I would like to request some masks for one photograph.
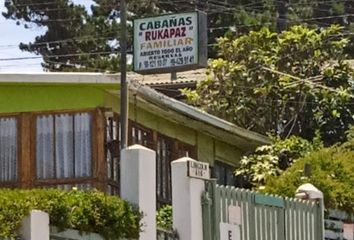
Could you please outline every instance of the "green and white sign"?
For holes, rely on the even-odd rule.
[[[206,19],[205,15],[198,12],[186,13],[160,16],[151,18],[138,19],[134,21],[134,71],[141,73],[157,73],[190,70],[206,66],[207,58],[207,54]]]

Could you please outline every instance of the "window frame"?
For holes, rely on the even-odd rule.
[[[21,130],[20,132],[21,127],[20,114],[18,113],[0,113],[0,118],[13,118],[16,120],[16,124],[17,150],[16,148],[17,154],[16,164],[17,168],[17,175],[16,180],[12,181],[0,181],[0,187],[3,188],[11,188],[18,187],[20,184],[22,166],[21,162]]]
[[[97,119],[98,115],[97,113],[97,109],[74,109],[70,110],[65,110],[43,111],[31,112],[31,134],[30,132],[31,140],[31,178],[32,186],[37,187],[46,187],[62,185],[90,184],[90,185],[94,186],[97,181],[97,177],[95,175],[95,169],[97,166],[97,134],[95,134],[97,130]],[[57,178],[39,179],[37,176],[37,167],[36,150],[37,144],[36,140],[37,134],[36,128],[37,124],[37,118],[40,116],[53,116],[63,114],[68,114],[73,115],[81,113],[87,113],[91,114],[91,131],[92,135],[91,142],[92,149],[91,150],[91,176],[85,177],[79,177]]]
[[[120,150],[120,116],[117,112],[112,112],[112,116],[110,117],[105,116],[104,123],[105,123],[104,140],[104,146],[105,160],[107,165],[106,168],[107,181],[106,192],[111,195],[120,195],[120,162],[121,160],[120,151],[116,152],[113,152],[117,150],[113,150],[111,153],[111,156],[109,160],[110,162],[111,169],[108,168],[108,162],[107,164],[108,157],[108,153],[110,150],[111,144],[117,145]],[[107,130],[109,130],[111,135],[113,135],[114,130],[114,126],[108,126],[107,124],[108,120],[112,122],[116,120],[116,127],[115,125],[117,135],[117,139],[113,139],[109,144],[107,141]],[[114,175],[113,170],[114,172],[114,166],[112,166],[112,163],[114,163],[114,158],[117,158],[117,181],[114,180],[114,178],[108,178],[109,174]],[[110,127],[109,129],[107,128]]]
[[[230,186],[230,185],[227,184],[227,175],[226,170],[231,170],[229,171],[233,172],[231,168],[236,169],[236,166],[234,166],[230,164],[223,162],[225,161],[216,160],[215,159],[214,164],[212,171],[212,174],[215,179],[216,177],[216,165],[217,165],[222,168],[223,172],[223,176],[222,183],[219,184],[221,185]],[[236,176],[233,176],[233,185],[231,185],[231,186],[235,186],[237,185],[237,181]],[[217,183],[218,181],[220,179],[217,179]]]
[[[154,131],[156,135],[154,142],[154,148],[153,148],[156,152],[156,190],[157,208],[161,207],[166,204],[172,204],[172,175],[171,162],[185,156],[180,152],[182,151],[184,152],[189,151],[188,157],[195,159],[197,159],[197,145],[193,145],[183,142],[179,140],[160,133],[156,131]],[[165,172],[167,172],[167,183],[165,184],[166,188],[166,197],[163,197],[163,191],[164,191],[162,182],[163,178],[163,175],[159,176],[158,171],[159,164],[158,159],[159,150],[157,144],[160,139],[163,139],[170,144],[171,148],[170,159],[168,159],[167,165],[165,162]],[[161,181],[161,185],[159,190],[159,180]],[[161,161],[161,167],[164,165]]]

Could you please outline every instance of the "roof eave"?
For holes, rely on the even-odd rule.
[[[269,144],[270,142],[269,138],[265,136],[243,128],[237,126],[231,123],[214,116],[184,103],[168,97],[148,87],[137,84],[131,84],[130,89],[145,100],[161,107],[170,109],[181,114],[188,116],[188,117],[215,127],[225,132],[237,135],[237,136],[246,140],[256,145],[262,145]]]

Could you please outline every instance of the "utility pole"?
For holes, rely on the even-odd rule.
[[[195,6],[196,10],[205,11],[207,10],[207,0],[197,0]]]
[[[282,32],[282,31],[286,30],[287,24],[287,13],[288,11],[287,0],[276,0],[276,5],[278,13],[277,24],[277,26],[276,27],[278,32]]]
[[[127,74],[127,7],[126,0],[120,0],[120,22],[121,26],[120,43],[119,41],[121,51],[120,52],[121,56],[120,61],[121,59],[120,67],[121,79],[120,86],[121,84],[120,95],[120,115],[121,149],[127,148],[128,142],[128,89],[126,76]]]

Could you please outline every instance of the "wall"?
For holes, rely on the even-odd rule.
[[[148,128],[162,133],[167,136],[189,144],[198,146],[197,152],[199,160],[210,163],[212,167],[215,159],[228,164],[236,166],[242,154],[242,151],[233,145],[217,140],[210,136],[192,129],[188,127],[188,121],[183,125],[177,123],[172,119],[163,118],[146,110],[144,105],[133,98],[130,102],[129,109],[129,118]],[[119,98],[108,93],[105,97],[105,106],[112,108],[115,111],[119,111],[119,108],[116,103],[119,102]]]
[[[119,99],[117,95],[113,95],[108,91],[118,90],[117,86],[110,85],[88,84],[64,84],[59,83],[51,84],[47,83],[35,84],[13,83],[0,83],[0,113],[11,113],[41,111],[66,110],[83,109],[101,107],[108,107],[113,109],[114,111],[119,112]],[[188,127],[188,121],[183,125],[179,124],[172,120],[169,120],[145,110],[144,106],[133,99],[129,105],[130,118],[143,125],[148,128],[158,131],[169,137],[177,139],[191,145],[198,145],[198,158],[213,165],[214,160],[217,159],[226,163],[234,165],[238,160],[241,154],[239,150],[234,146],[214,139],[208,135],[196,131]]]
[[[242,155],[242,151],[234,146],[230,144],[217,140],[215,140],[215,159],[219,161],[221,161],[228,164],[233,165],[239,161]]]
[[[0,84],[0,113],[7,113],[26,112],[37,111],[60,110],[67,110],[87,108],[93,108],[99,106],[103,106],[104,102],[104,93],[101,89],[86,85],[74,85],[69,87],[61,84],[47,85],[34,85],[6,84]]]

